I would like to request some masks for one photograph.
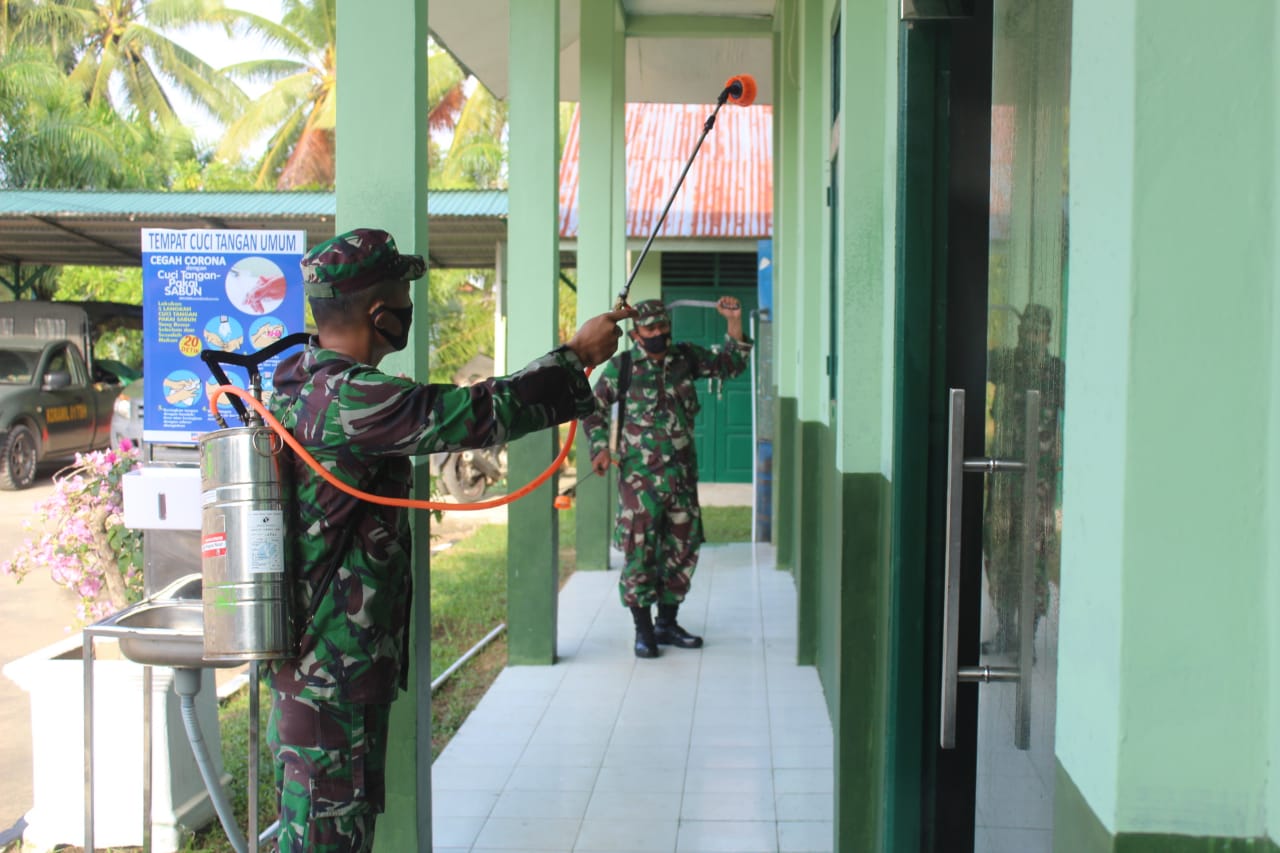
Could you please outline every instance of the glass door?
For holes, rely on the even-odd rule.
[[[951,283],[950,295],[985,305],[985,318],[948,328],[954,339],[948,358],[985,366],[985,374],[950,383],[946,403],[948,427],[940,747],[965,756],[966,796],[972,796],[972,849],[978,853],[1049,853],[1052,849],[1062,455],[1063,309],[1066,286],[1067,184],[1066,161],[1071,0],[995,0],[991,5],[990,164],[985,293],[971,285]]]
[[[1071,0],[1040,0],[1030,3],[996,0],[993,19],[992,147],[986,398],[982,403],[987,459],[1020,461],[1021,471],[985,473],[979,666],[1016,668],[1020,681],[991,684],[979,691],[976,786],[975,849],[979,853],[1052,851],[1061,505],[1061,418],[1063,397],[1062,324],[1066,272],[1067,130]]]

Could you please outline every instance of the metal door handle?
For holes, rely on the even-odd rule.
[[[965,393],[964,389],[950,389],[949,402],[945,532],[943,638],[942,661],[940,746],[945,749],[955,748],[955,735],[956,696],[958,685],[958,648],[962,491],[964,467],[963,448]]]
[[[964,459],[965,390],[949,389],[949,401],[944,574],[944,596],[940,736],[940,746],[945,749],[954,748],[957,690],[960,682],[1014,682],[1018,685],[1015,701],[1014,742],[1020,750],[1029,748],[1031,671],[1033,666],[1035,521],[1037,505],[1040,391],[1026,391],[1026,430],[1023,460],[980,458]],[[1014,667],[988,666],[958,667],[958,650],[961,532],[963,501],[963,477],[964,473],[1021,473],[1025,476],[1023,500],[1023,529],[1021,546],[1022,584],[1019,612],[1019,663]]]
[[[1024,441],[1023,525],[1021,548],[1022,581],[1019,611],[1019,641],[1018,670],[1020,674],[1015,701],[1015,721],[1014,742],[1018,749],[1029,749],[1032,677],[1034,661],[1034,642],[1035,620],[1034,614],[1036,541],[1035,526],[1038,519],[1038,486],[1040,390],[1027,390]]]

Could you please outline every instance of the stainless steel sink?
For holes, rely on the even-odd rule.
[[[204,659],[203,620],[203,606],[200,600],[200,575],[192,575],[178,580],[151,598],[109,616],[91,626],[95,635],[117,638],[121,654],[140,665],[200,668],[239,666],[240,661],[209,661]]]
[[[156,592],[151,596],[150,601],[162,601],[182,599],[200,601],[202,597],[202,573],[193,573],[181,577]]]

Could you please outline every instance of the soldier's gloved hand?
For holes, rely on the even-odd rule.
[[[635,317],[635,310],[628,305],[620,309],[595,316],[586,321],[567,345],[587,367],[594,367],[609,359],[616,352],[622,332],[618,324],[622,320]]]
[[[606,473],[611,463],[611,455],[609,450],[605,449],[596,454],[592,459],[592,468],[595,474],[603,477]]]

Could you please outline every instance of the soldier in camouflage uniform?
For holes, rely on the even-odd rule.
[[[659,644],[694,649],[702,646],[702,639],[687,632],[677,622],[678,607],[687,595],[704,537],[697,488],[697,460],[693,434],[694,418],[699,409],[695,381],[699,377],[733,378],[744,371],[751,345],[742,332],[741,306],[735,298],[723,297],[716,308],[728,323],[725,346],[713,350],[687,343],[670,344],[670,315],[660,299],[637,303],[631,352],[610,359],[595,387],[596,410],[582,422],[591,442],[593,471],[603,476],[614,459],[610,443],[610,411],[618,396],[620,372],[630,360],[630,380],[625,395],[617,446],[619,505],[613,539],[626,558],[618,587],[623,605],[631,610],[636,628],[635,655],[644,658],[657,657]],[[657,603],[656,625],[650,607]]]
[[[990,449],[991,457],[1021,459],[1026,454],[1026,391],[1040,391],[1036,512],[1032,553],[1035,560],[1032,631],[1047,610],[1049,584],[1057,585],[1060,548],[1055,504],[1061,464],[1059,417],[1064,395],[1064,368],[1062,360],[1048,351],[1053,315],[1045,305],[1027,304],[1019,318],[1017,346],[993,349],[989,354],[988,381],[995,387],[990,414],[995,424]],[[988,478],[984,532],[984,562],[989,594],[996,617],[995,635],[982,645],[984,653],[1002,653],[1017,647],[1017,617],[1022,587],[1022,522],[1024,510],[1024,476],[1005,473]]]
[[[302,260],[304,283],[319,331],[302,352],[283,360],[274,376],[273,413],[332,474],[348,485],[398,499],[410,495],[413,456],[505,442],[588,413],[594,400],[582,369],[607,359],[617,348],[619,320],[631,314],[630,309],[592,318],[571,341],[510,376],[463,387],[421,384],[377,370],[381,358],[407,346],[413,313],[409,284],[426,272],[422,257],[399,254],[391,236],[383,231],[359,228],[313,248]],[[384,803],[384,776],[389,706],[405,683],[411,595],[411,535],[405,509],[362,502],[332,486],[295,457],[292,471],[296,488],[291,527],[292,567],[303,632],[297,657],[272,662],[268,676],[274,700],[268,730],[280,800],[279,850],[287,851],[365,851],[372,847],[375,820]]]

